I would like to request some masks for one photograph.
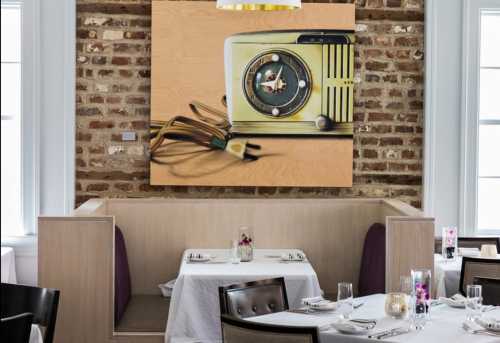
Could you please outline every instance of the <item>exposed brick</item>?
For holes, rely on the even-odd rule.
[[[421,207],[422,162],[423,84],[424,0],[318,0],[318,2],[356,3],[355,89],[355,122],[353,176],[353,188],[243,187],[174,187],[149,185],[148,148],[148,131],[150,111],[151,0],[130,1],[114,0],[77,0],[77,66],[76,70],[77,134],[77,161],[76,203],[80,203],[95,196],[242,197],[395,197]],[[128,143],[121,141],[120,130],[136,130],[138,142]],[[124,147],[116,153],[109,154],[108,147]]]

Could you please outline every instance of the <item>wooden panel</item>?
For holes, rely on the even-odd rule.
[[[57,288],[61,291],[55,338],[55,343],[85,343],[106,342],[111,337],[113,321],[113,271],[114,241],[113,218],[80,218],[76,217],[60,218],[40,217],[39,221],[38,244],[38,282],[41,287]]]
[[[149,200],[117,200],[110,200],[108,205],[109,213],[114,215],[125,236],[131,269],[133,294],[158,294],[157,284],[175,278],[178,272],[182,252],[188,248],[229,248],[230,241],[240,226],[246,225],[253,226],[257,248],[299,248],[304,250],[310,259],[319,277],[322,287],[326,292],[335,293],[338,281],[351,281],[357,287],[361,255],[365,235],[369,226],[378,219],[380,200],[341,200],[311,199],[289,200],[277,199],[259,200]]]
[[[386,224],[386,292],[399,291],[400,287],[400,276],[409,276],[411,269],[427,269],[434,270],[434,218],[394,217],[387,217]]]
[[[191,2],[154,0],[152,12],[152,31],[151,120],[167,120],[175,115],[183,114],[190,116],[188,105],[192,100],[198,100],[214,107],[221,107],[218,102],[225,93],[224,76],[224,39],[235,33],[254,31],[286,29],[337,29],[354,30],[354,4],[303,4],[302,10],[273,12],[235,11],[217,11],[213,2],[199,1]],[[262,154],[266,156],[253,163],[243,163],[222,152],[212,152],[203,154],[176,164],[163,165],[152,162],[150,175],[151,185],[254,186],[261,186],[348,187],[352,185],[352,139],[327,138],[279,138],[252,138],[251,141],[263,147]]]

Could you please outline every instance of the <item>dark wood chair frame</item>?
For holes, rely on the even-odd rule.
[[[461,271],[460,274],[459,289],[460,293],[465,296],[466,294],[466,290],[465,290],[463,285],[464,279],[465,267],[466,263],[471,262],[483,263],[498,264],[500,265],[500,260],[498,259],[481,258],[469,257],[464,256],[462,259]],[[477,276],[480,277],[488,277],[486,276]]]
[[[7,317],[1,318],[2,340],[10,339],[14,339],[14,342],[8,342],[11,343],[17,343],[21,342],[25,343],[29,343],[30,339],[31,331],[31,326],[33,322],[33,313],[27,312]],[[14,338],[10,333],[9,335],[8,329],[22,330],[23,331],[14,333]],[[16,325],[18,327],[12,327]],[[11,326],[9,328],[6,326]]]
[[[458,246],[460,249],[460,242],[483,242],[488,241],[489,244],[495,244],[497,248],[497,250],[500,254],[500,237],[458,237]],[[435,241],[435,253],[441,254],[440,247],[441,249],[442,243],[442,238],[436,238]]]
[[[56,321],[60,294],[59,290],[47,288],[42,288],[24,285],[1,283],[1,307],[2,315],[11,316],[26,312],[33,312],[33,324],[39,324],[45,327],[45,333],[43,339],[43,343],[52,343],[54,339]]]
[[[311,335],[313,343],[319,343],[319,336],[317,327],[303,326],[304,327],[296,326],[286,326],[269,324],[259,323],[241,319],[234,317],[226,315],[221,315],[221,330],[223,330],[223,324],[225,323],[231,325],[241,328],[251,330],[271,333],[294,334]]]
[[[221,315],[229,315],[229,308],[227,298],[226,296],[228,292],[235,290],[239,290],[268,285],[279,285],[282,289],[283,294],[284,298],[284,310],[288,310],[289,306],[284,277],[262,280],[254,281],[226,286],[219,287],[219,295],[220,307]]]
[[[476,284],[484,285],[488,284],[492,284],[500,286],[500,278],[479,277],[478,277],[474,277],[473,280],[474,280],[473,283]],[[499,306],[500,304],[500,303],[496,304],[492,304],[495,306]],[[484,300],[484,287],[483,289],[483,302]],[[499,297],[500,295],[500,294],[498,295]]]

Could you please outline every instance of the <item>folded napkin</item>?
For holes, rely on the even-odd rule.
[[[208,254],[202,253],[191,253],[187,255],[187,259],[190,261],[205,261],[210,259],[212,257]]]
[[[330,326],[334,328],[336,330],[341,333],[354,334],[365,334],[370,330],[368,327],[354,324],[348,321],[339,321],[332,323]]]
[[[303,261],[305,260],[305,256],[303,253],[297,252],[285,253],[281,254],[281,260],[286,261]]]
[[[326,300],[321,296],[316,296],[318,297],[303,298],[302,301],[301,301],[303,305],[309,306],[315,303],[318,303]]]
[[[456,294],[449,298],[441,297],[440,296],[439,301],[449,306],[454,307],[465,307],[467,299],[467,298],[460,294]]]
[[[484,317],[480,317],[475,320],[476,323],[485,329],[497,332],[500,332],[500,320],[493,318]]]
[[[461,256],[479,256],[480,254],[480,250],[477,248],[458,248],[458,254]]]

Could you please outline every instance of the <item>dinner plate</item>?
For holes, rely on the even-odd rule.
[[[456,308],[465,308],[465,304],[466,298],[462,296],[455,295],[450,298],[440,297],[439,300],[440,302],[445,304],[451,307]]]

